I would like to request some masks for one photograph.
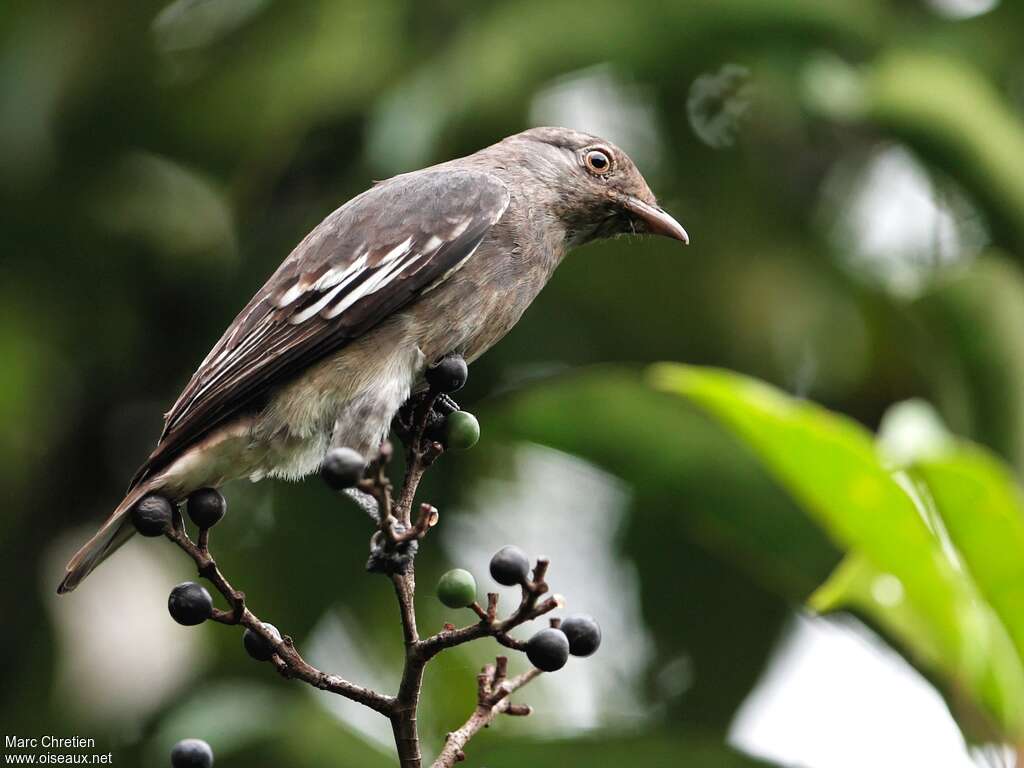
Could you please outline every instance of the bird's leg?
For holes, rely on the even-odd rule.
[[[421,454],[428,452],[433,443],[443,443],[445,423],[448,417],[460,408],[450,395],[464,386],[468,376],[468,367],[464,358],[458,353],[450,353],[426,369],[423,374],[427,389],[412,395],[399,411],[394,420],[394,429],[409,451]]]
[[[408,449],[414,442],[417,423],[417,417],[426,402],[432,395],[428,390],[411,395],[407,401],[402,405],[392,422],[392,429]]]
[[[420,421],[417,417],[426,417],[422,421],[424,435],[434,441],[443,436],[444,422],[451,413],[460,410],[460,406],[448,394],[436,394],[426,391],[411,396],[399,410],[392,423],[392,429],[407,448],[416,448],[422,450],[423,446],[416,444],[416,433]],[[429,410],[423,415],[423,409],[427,401],[431,401]]]

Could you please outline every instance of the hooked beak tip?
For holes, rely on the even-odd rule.
[[[680,241],[685,245],[689,245],[689,236],[681,224],[659,206],[650,204],[636,197],[629,196],[624,199],[624,207],[634,215],[644,226],[648,233],[672,238]]]

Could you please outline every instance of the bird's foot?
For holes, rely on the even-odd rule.
[[[422,427],[422,439],[427,442],[441,442],[444,434],[444,425],[449,415],[459,410],[459,406],[448,394],[439,394],[428,391],[413,395],[399,410],[393,421],[392,429],[405,445],[422,450],[424,446],[413,446]],[[429,406],[429,411],[424,414],[424,409]]]

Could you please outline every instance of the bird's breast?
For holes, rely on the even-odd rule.
[[[488,350],[511,330],[548,281],[557,262],[547,259],[527,260],[489,238],[468,261],[466,265],[437,288],[421,297],[409,312],[415,319],[418,342],[428,364],[450,353],[458,353],[471,362]]]

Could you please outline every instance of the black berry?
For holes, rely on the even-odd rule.
[[[569,642],[564,632],[559,629],[549,627],[539,631],[527,642],[526,651],[529,661],[540,670],[547,672],[553,672],[563,667],[567,662],[569,655]]]
[[[192,626],[200,624],[212,615],[213,605],[212,599],[208,591],[198,583],[192,582],[185,582],[178,585],[172,590],[168,600],[168,610],[173,619],[180,624],[187,626]]]
[[[529,567],[529,561],[525,553],[519,547],[508,545],[498,551],[492,558],[490,562],[490,572],[493,579],[500,584],[507,586],[512,586],[525,583],[528,579]]]
[[[141,535],[148,537],[154,537],[161,536],[171,526],[174,512],[174,505],[170,500],[160,494],[149,494],[136,503],[132,510],[132,519],[136,528]]]
[[[184,739],[175,744],[171,752],[171,763],[173,768],[211,768],[215,762],[212,750],[208,743],[199,739]]]
[[[563,631],[569,642],[570,653],[575,656],[589,656],[599,648],[601,641],[601,633],[600,626],[592,617],[585,615],[575,615],[567,618],[562,621],[559,628]]]
[[[434,366],[427,368],[424,375],[432,391],[439,393],[451,393],[459,390],[466,384],[468,377],[468,367],[464,359],[460,356],[451,356],[443,359]]]
[[[187,506],[187,511],[190,518],[199,528],[206,529],[211,528],[223,518],[226,512],[226,501],[221,493],[213,488],[203,488],[194,492],[188,497]]]
[[[325,482],[334,490],[341,490],[355,486],[362,477],[366,463],[364,457],[354,450],[346,447],[331,448],[327,454],[321,467],[321,475]]]
[[[274,652],[274,646],[257,633],[247,628],[243,634],[243,644],[248,654],[254,659],[258,661],[266,661],[270,660]],[[273,635],[277,641],[281,641],[281,636],[276,627],[268,623],[263,623],[263,627]]]

